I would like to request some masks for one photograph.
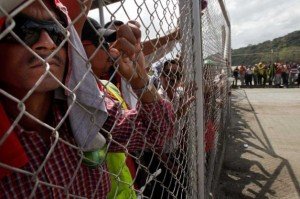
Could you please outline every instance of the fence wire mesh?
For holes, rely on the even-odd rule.
[[[227,13],[221,10],[224,5],[217,0],[210,0],[208,6],[208,7],[203,13],[202,19],[203,49],[203,56],[204,62],[203,73],[204,87],[203,91],[204,101],[205,149],[206,158],[205,167],[206,167],[205,172],[206,194],[213,195],[218,178],[218,171],[222,163],[222,153],[224,149],[226,128],[228,126],[230,114],[230,102],[229,98],[230,90],[230,84],[228,78],[231,74],[230,63],[230,26],[227,22],[225,16]]]
[[[0,1],[0,58],[2,62],[0,81],[0,198],[199,198],[199,192],[209,192],[213,191],[214,175],[222,147],[230,109],[228,75],[230,56],[229,28],[220,6],[220,1],[214,0],[202,2],[201,19],[195,19],[191,11],[193,6],[201,2],[193,0],[183,1],[169,0],[165,1],[125,0],[121,1],[41,0]],[[199,167],[195,160],[197,153],[197,132],[205,138],[205,149],[199,152],[206,154],[204,179],[199,179]],[[195,98],[199,86],[203,93],[204,132],[196,128],[196,103],[203,102]],[[195,44],[193,32],[195,20],[202,20],[202,36],[200,45]],[[196,46],[202,46],[203,66],[195,61]],[[203,85],[199,85],[195,75],[195,67],[202,67]],[[198,190],[199,181],[205,180],[205,190]]]

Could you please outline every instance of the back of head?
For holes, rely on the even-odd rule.
[[[99,23],[94,19],[89,17],[84,24],[82,31],[81,40],[85,40],[92,41],[99,40],[99,37],[97,32],[101,27]]]
[[[107,22],[104,26],[104,28],[113,29],[115,29],[119,26],[123,25],[125,23],[119,20],[112,20],[114,21]]]
[[[81,38],[82,41],[87,40],[93,42],[99,42],[103,36],[104,40],[105,38],[105,42],[114,42],[116,39],[116,31],[103,28],[101,26],[95,19],[88,17],[83,27]]]

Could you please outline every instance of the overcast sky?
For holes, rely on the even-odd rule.
[[[224,0],[230,17],[232,29],[232,48],[234,49],[247,46],[250,44],[256,44],[285,35],[296,30],[300,30],[300,0]],[[137,19],[137,16],[141,16],[144,22],[146,27],[151,24],[158,30],[160,29],[159,24],[166,30],[171,28],[167,28],[166,23],[162,25],[158,19],[151,20],[147,11],[143,6],[142,13],[138,13],[135,3],[131,1],[124,1],[124,7],[135,11],[125,13],[122,8],[119,10],[121,3],[116,3],[109,6],[109,13],[105,8],[105,21],[109,21],[112,12],[116,18],[125,21],[128,19]],[[98,18],[98,10],[93,10],[88,14],[94,18]],[[154,4],[151,0],[146,3],[152,11]],[[157,31],[149,31],[150,37],[156,36]],[[137,4],[143,5],[144,0],[136,0]],[[163,10],[157,10],[159,14]],[[145,38],[146,34],[143,35]]]
[[[167,1],[163,0],[159,3],[155,1],[151,0],[147,0],[146,5],[144,0],[128,0],[121,3],[119,2],[111,4],[108,6],[103,8],[104,14],[104,23],[113,20],[111,19],[116,19],[121,20],[125,22],[129,20],[136,20],[142,23],[141,29],[143,33],[141,38],[144,39],[147,37],[154,38],[159,34],[164,35],[168,31],[173,30],[177,25],[177,17],[179,17],[178,8],[178,4],[173,4],[169,5],[169,11],[164,12],[163,8],[167,8]],[[99,12],[97,8],[89,12],[89,16],[98,20],[99,18]],[[172,18],[170,13],[176,13],[177,15]],[[149,10],[152,15],[153,13],[153,18],[150,17]],[[126,13],[124,10],[125,7]]]
[[[247,46],[250,44],[256,44],[282,36],[287,34],[296,30],[300,30],[300,0],[225,0],[226,6],[230,16],[232,29],[232,48],[234,49]]]

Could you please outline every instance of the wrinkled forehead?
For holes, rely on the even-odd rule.
[[[60,19],[59,17],[58,10],[56,9],[54,4],[54,0],[44,0],[42,1],[35,1],[23,10],[22,10],[21,14],[22,13],[33,18],[40,20],[53,20],[53,17],[59,20]]]

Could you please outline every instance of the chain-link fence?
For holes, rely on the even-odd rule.
[[[205,146],[205,172],[206,194],[212,196],[216,187],[220,169],[222,162],[222,157],[225,147],[225,133],[230,120],[230,101],[229,97],[230,91],[230,82],[228,78],[231,76],[230,59],[231,55],[230,54],[231,49],[230,42],[230,23],[223,1],[211,0],[213,1],[209,1],[208,8],[203,13],[202,21],[203,47],[203,52],[204,64],[203,71],[204,89],[203,93],[204,99],[204,112]]]
[[[122,1],[40,0],[22,0],[4,1],[0,0],[0,57],[2,64],[0,79],[0,198],[207,198],[213,191],[224,146],[224,135],[229,121],[230,105],[229,100],[230,86],[228,82],[230,59],[230,25],[223,1],[212,0],[207,2],[198,0],[180,1],[171,0],[163,1],[126,0]]]

